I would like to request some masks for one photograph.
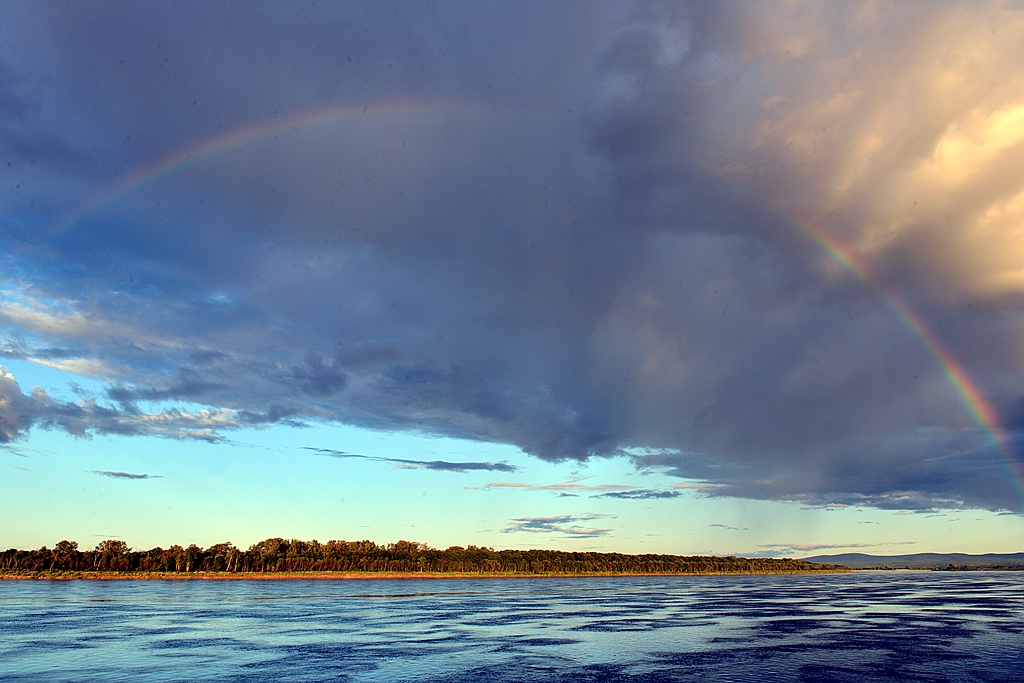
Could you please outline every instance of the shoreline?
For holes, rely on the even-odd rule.
[[[0,580],[82,581],[113,581],[136,580],[177,581],[278,581],[301,580],[423,580],[446,579],[511,579],[552,578],[627,577],[738,576],[777,575],[806,575],[848,573],[852,570],[819,570],[736,572],[644,573],[597,572],[591,573],[512,573],[490,572],[321,572],[157,572],[68,571],[10,572],[0,571]]]

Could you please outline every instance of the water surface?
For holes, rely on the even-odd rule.
[[[1024,681],[1024,572],[889,573],[831,575],[298,581],[0,581],[0,681],[305,681],[568,682],[771,681],[838,682],[891,681]]]

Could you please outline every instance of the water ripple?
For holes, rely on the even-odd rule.
[[[584,578],[532,580],[472,579],[432,580],[423,592],[408,581],[180,582],[0,582],[0,682],[127,681],[146,683],[178,681],[319,681],[437,683],[515,683],[519,681],[660,683],[672,681],[797,681],[804,683],[919,681],[950,683],[1024,681],[1024,595],[1018,574],[990,572],[965,574],[917,572],[813,576]]]

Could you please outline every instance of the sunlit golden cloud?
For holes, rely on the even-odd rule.
[[[710,165],[795,220],[814,220],[882,270],[894,258],[902,265],[898,277],[911,278],[949,300],[1024,294],[1024,179],[1018,170],[1024,167],[1024,13],[997,3],[978,3],[935,12],[898,3],[864,3],[807,7],[802,3],[781,3],[751,15],[737,58],[763,76],[758,87],[748,88],[749,116],[739,120],[730,142],[707,150]]]

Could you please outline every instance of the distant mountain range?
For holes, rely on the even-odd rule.
[[[830,555],[822,555],[804,558],[806,562],[829,564],[838,564],[854,569],[882,568],[887,569],[942,569],[950,566],[976,568],[995,567],[1024,569],[1024,552],[1005,554],[980,554],[976,555],[961,553],[924,553],[882,556],[859,553],[849,553]]]

